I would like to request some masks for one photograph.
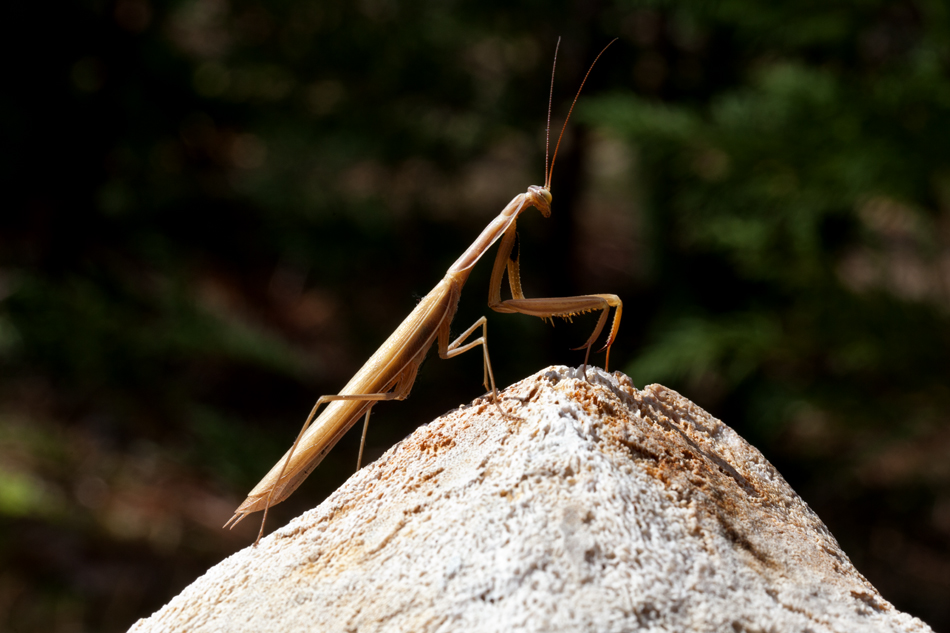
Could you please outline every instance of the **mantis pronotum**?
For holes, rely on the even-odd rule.
[[[586,370],[591,347],[605,327],[611,306],[616,310],[608,339],[603,349],[607,350],[605,366],[609,363],[609,350],[618,333],[622,304],[616,295],[602,294],[555,298],[525,298],[521,288],[517,247],[516,219],[528,207],[536,207],[544,217],[550,217],[552,197],[550,192],[551,176],[561,138],[585,82],[594,65],[612,41],[597,56],[583,79],[566,118],[549,165],[546,150],[545,186],[529,186],[528,192],[517,195],[483,231],[476,240],[449,269],[443,279],[425,297],[347,384],[340,394],[319,397],[288,453],[278,461],[238,508],[224,527],[234,526],[251,513],[265,510],[256,544],[262,536],[268,509],[287,498],[301,483],[359,418],[365,418],[360,452],[360,463],[371,409],[378,401],[403,400],[408,396],[424,357],[434,342],[438,341],[439,357],[448,359],[479,346],[483,352],[483,384],[497,404],[497,391],[488,352],[486,317],[482,317],[450,344],[450,326],[457,309],[461,291],[474,265],[498,239],[501,243],[492,271],[488,304],[491,309],[505,313],[520,313],[545,318],[566,317],[599,309],[601,315],[591,336],[579,349],[586,349],[584,364]],[[507,268],[512,299],[501,300],[501,282]],[[480,327],[483,335],[465,344],[466,339]],[[549,140],[551,102],[549,97],[547,136]],[[323,403],[328,405],[314,422],[317,410]],[[552,68],[552,96],[554,72]]]

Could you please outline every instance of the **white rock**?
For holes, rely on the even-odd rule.
[[[509,388],[502,395],[501,410],[482,398],[421,428],[354,476],[320,505],[263,540],[215,566],[154,615],[133,625],[131,631],[361,631],[783,631],[795,632],[932,631],[920,620],[895,610],[853,566],[826,527],[760,453],[719,420],[670,389],[654,384],[638,392],[626,376],[588,368],[588,383],[573,369],[553,366]]]

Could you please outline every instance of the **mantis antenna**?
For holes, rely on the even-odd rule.
[[[553,94],[554,71],[560,41],[560,37],[556,47],[554,63],[552,69],[551,90],[550,88],[547,126],[546,131],[546,149],[545,184],[544,188],[550,191],[551,180],[551,176],[559,147],[561,141],[568,122],[585,83],[593,68],[599,59],[609,46],[616,42],[618,38],[612,40],[598,53],[585,75],[580,85],[564,122],[555,147],[554,153],[550,161],[550,167],[548,163],[549,135],[551,114],[551,106]]]

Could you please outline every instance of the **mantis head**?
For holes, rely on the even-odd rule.
[[[547,186],[529,185],[527,196],[529,204],[539,210],[545,218],[550,217],[551,213],[551,208],[552,196]]]

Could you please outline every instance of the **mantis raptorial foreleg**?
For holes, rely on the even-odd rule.
[[[489,307],[499,312],[515,312],[545,318],[564,317],[597,310],[602,312],[593,333],[580,349],[586,349],[584,364],[585,373],[591,347],[604,328],[611,308],[615,308],[615,316],[605,348],[608,354],[618,332],[622,306],[616,295],[604,294],[556,298],[525,298],[521,288],[517,252],[512,256],[517,240],[516,224],[517,216],[529,207],[537,208],[545,218],[551,215],[551,175],[560,141],[560,136],[549,166],[546,161],[544,186],[531,186],[512,200],[449,269],[443,278],[424,298],[338,394],[319,397],[289,451],[267,474],[252,491],[225,526],[234,526],[250,513],[265,511],[257,541],[262,535],[268,509],[288,497],[316,466],[349,428],[364,416],[364,426],[360,450],[360,464],[372,406],[381,401],[406,399],[427,351],[437,342],[440,358],[449,359],[481,345],[483,353],[483,383],[497,406],[498,396],[487,347],[487,320],[482,316],[458,338],[450,342],[450,328],[463,287],[476,263],[497,240],[503,240],[494,264],[489,293]],[[501,282],[506,268],[513,299],[501,300]],[[480,327],[483,333],[477,339],[465,342]],[[573,103],[561,131],[562,136],[573,107]],[[575,104],[586,79],[586,75],[574,100]],[[326,405],[319,417],[315,415],[322,405]],[[548,132],[550,127],[550,105],[549,101]]]
[[[516,224],[513,220],[503,236],[493,268],[490,286],[488,303],[490,308],[498,312],[507,313],[518,313],[545,318],[561,317],[565,318],[584,313],[599,310],[601,314],[593,333],[584,344],[574,349],[587,349],[582,372],[585,376],[591,347],[604,328],[611,308],[615,308],[615,316],[608,340],[604,347],[608,352],[605,362],[605,370],[609,365],[609,348],[617,337],[622,309],[622,303],[617,295],[607,294],[585,295],[555,298],[525,298],[521,287]],[[507,268],[509,285],[513,298],[508,300],[501,300],[501,282]]]

